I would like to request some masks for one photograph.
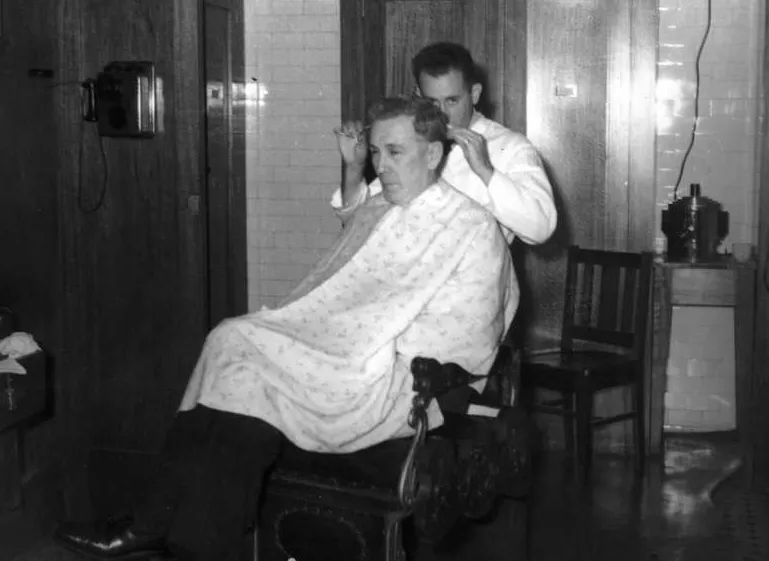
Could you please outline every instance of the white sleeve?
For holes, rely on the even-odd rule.
[[[550,183],[539,156],[533,145],[524,137],[518,136],[516,141],[504,147],[495,162],[495,170],[488,187],[489,202],[487,207],[502,225],[528,244],[542,243],[548,239],[555,229],[557,222],[557,213]]]
[[[358,198],[350,204],[343,206],[341,191],[341,187],[337,188],[333,194],[330,203],[332,208],[340,219],[345,222],[358,206],[364,203],[370,197],[382,191],[380,179],[376,178],[372,183],[366,186],[361,181],[362,188],[360,189]]]

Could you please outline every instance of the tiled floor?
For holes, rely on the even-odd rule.
[[[739,464],[733,437],[730,433],[698,436],[668,436],[665,458],[652,459],[643,479],[637,479],[630,460],[606,457],[597,458],[589,483],[577,486],[568,460],[560,453],[543,454],[530,511],[530,561],[769,561],[769,487],[758,483],[749,487],[744,470],[736,470]],[[436,556],[440,560],[509,561],[519,558],[511,553],[510,509],[505,505],[494,522],[469,527],[455,533],[458,545]],[[94,487],[104,492],[93,495],[99,509],[108,508],[110,503],[119,502],[120,492],[108,489],[107,481],[115,475],[116,465],[130,466],[123,458],[120,462],[103,462],[103,477],[94,480]],[[14,561],[75,560],[73,556],[61,551],[45,540],[39,546]]]

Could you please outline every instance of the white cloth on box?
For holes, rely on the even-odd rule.
[[[26,369],[18,361],[18,359],[41,350],[39,346],[30,334],[23,332],[15,332],[10,335],[0,340],[0,357],[5,357],[0,360],[0,373],[4,373],[8,372],[16,374],[26,374]]]
[[[313,451],[343,453],[365,448],[386,440],[414,433],[406,421],[413,396],[410,362],[414,356],[429,356],[445,362],[455,362],[474,373],[487,374],[502,338],[513,317],[518,300],[510,294],[511,262],[506,242],[494,218],[480,206],[445,183],[438,182],[405,207],[390,205],[379,195],[370,198],[347,223],[339,240],[280,307],[226,320],[209,334],[180,407],[186,411],[198,403],[217,409],[260,418],[280,429],[296,446]],[[436,404],[428,411],[430,426],[438,426],[443,420]]]

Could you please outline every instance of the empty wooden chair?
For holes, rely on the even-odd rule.
[[[564,417],[567,450],[573,451],[575,427],[578,465],[583,475],[587,475],[593,452],[593,429],[607,424],[632,419],[638,467],[643,468],[645,447],[644,426],[644,350],[650,302],[650,287],[653,263],[651,254],[584,249],[572,245],[568,252],[564,310],[560,349],[533,353],[523,358],[521,370],[521,383],[527,395],[534,396],[539,388],[559,392],[562,398],[546,401],[530,401],[532,412],[557,414]],[[594,395],[600,390],[629,385],[632,396],[632,406],[629,411],[607,417],[594,416]]]

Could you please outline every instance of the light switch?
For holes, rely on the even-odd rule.
[[[555,97],[566,97],[575,98],[577,97],[578,89],[576,84],[558,84],[555,88]]]

